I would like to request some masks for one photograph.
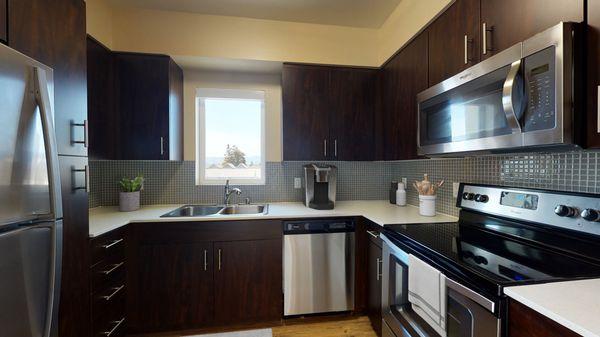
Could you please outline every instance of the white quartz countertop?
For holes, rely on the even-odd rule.
[[[427,217],[419,215],[418,207],[408,205],[402,207],[390,204],[386,199],[376,201],[337,201],[334,210],[315,210],[306,207],[300,202],[269,203],[268,215],[215,215],[200,217],[179,217],[161,218],[160,216],[181,206],[180,204],[164,205],[154,205],[144,206],[139,210],[131,212],[119,212],[118,207],[97,207],[90,210],[89,236],[95,237],[133,222],[217,221],[265,219],[282,219],[320,217],[332,217],[363,216],[373,222],[382,226],[386,224],[418,223],[449,222],[457,221],[456,217],[440,214],[433,217]]]
[[[582,280],[552,283],[508,287],[504,289],[506,295],[564,326],[585,337],[600,337],[600,279],[592,279],[588,280]]]

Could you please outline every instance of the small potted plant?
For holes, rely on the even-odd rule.
[[[121,188],[121,191],[119,195],[119,211],[126,212],[138,210],[140,207],[140,192],[143,188],[143,183],[144,181],[143,176],[139,175],[133,179],[124,178],[119,181],[119,184]]]

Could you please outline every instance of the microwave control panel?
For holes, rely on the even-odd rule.
[[[551,129],[556,126],[555,74],[555,47],[553,46],[531,55],[524,59],[525,88],[528,100],[526,109],[522,120],[522,132]]]

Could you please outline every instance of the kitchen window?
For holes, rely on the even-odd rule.
[[[223,185],[227,179],[233,184],[257,185],[265,183],[265,91],[221,89],[197,89],[196,101],[196,185]]]

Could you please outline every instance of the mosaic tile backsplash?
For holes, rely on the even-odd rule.
[[[445,180],[446,184],[438,193],[437,211],[452,215],[458,214],[452,194],[452,182],[465,182],[595,193],[600,193],[600,151],[576,151],[557,153],[534,153],[478,156],[461,158],[426,159],[391,162],[333,162],[338,168],[338,200],[387,200],[390,181],[406,177],[411,185],[413,181],[422,179],[424,173],[428,173],[433,181]],[[142,193],[142,204],[191,203],[221,203],[223,188],[219,186],[195,186],[194,162],[140,161],[90,161],[91,181],[90,207],[114,205],[118,203],[118,186],[116,182],[122,177],[132,177],[139,173],[143,173],[146,179],[145,189]],[[293,188],[294,177],[303,177],[303,162],[271,162],[266,165],[266,184],[261,186],[241,186],[243,193],[238,201],[248,197],[255,202],[301,201],[303,190]],[[413,188],[407,188],[408,203],[418,205],[418,197]]]

